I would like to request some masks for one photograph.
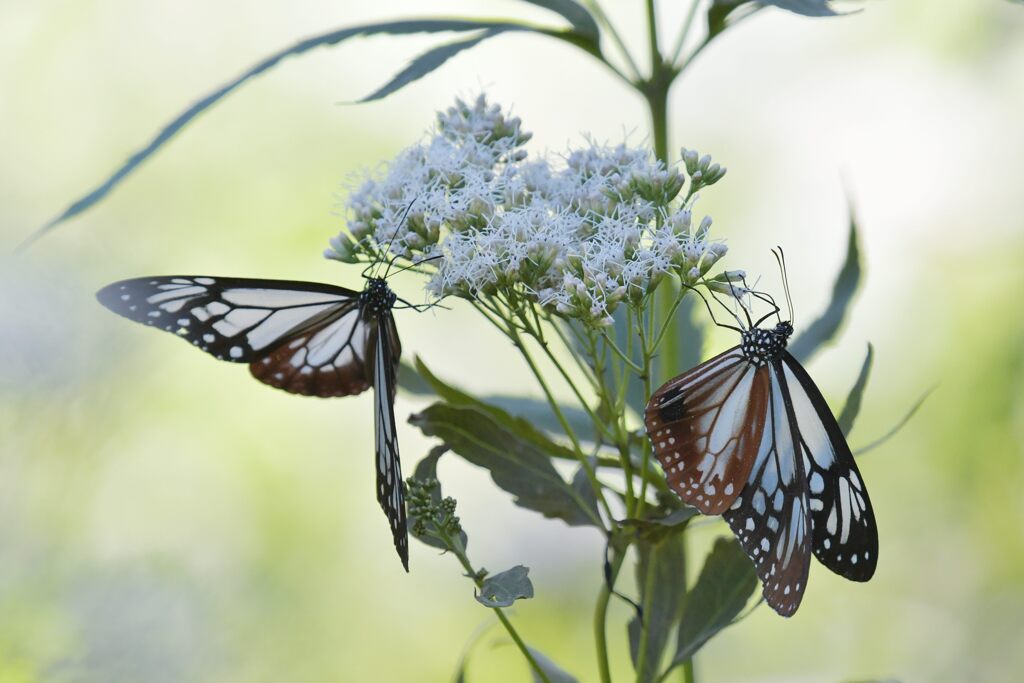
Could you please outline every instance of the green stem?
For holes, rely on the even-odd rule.
[[[687,38],[692,27],[698,8],[702,0],[693,0],[687,14],[680,32],[669,63],[673,65],[677,63],[684,47],[686,38]]]
[[[625,557],[625,552],[614,552],[609,580],[603,585],[595,608],[594,623],[594,631],[597,650],[599,675],[601,683],[611,683],[611,678],[608,654],[606,629],[607,611],[613,586]]]
[[[501,608],[496,607],[492,609],[538,678],[546,683],[551,683],[550,679],[545,671],[540,667],[535,658],[511,622]],[[456,542],[442,527],[434,525],[436,534],[455,555],[465,570],[467,576],[472,577],[478,589],[482,589],[483,581],[469,560],[461,544]]]
[[[584,0],[585,4],[590,10],[596,19],[605,29],[623,56],[631,73],[629,75],[632,79],[636,79],[640,77],[640,71],[636,63],[617,30],[604,12],[597,0]]]

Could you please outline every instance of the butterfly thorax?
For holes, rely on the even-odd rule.
[[[753,328],[742,332],[741,350],[746,360],[759,367],[765,365],[780,358],[787,347],[788,338],[793,334],[793,326],[787,321],[778,323],[775,328]]]
[[[383,278],[368,278],[367,284],[360,295],[360,307],[364,318],[376,317],[387,311],[391,310],[398,298]]]

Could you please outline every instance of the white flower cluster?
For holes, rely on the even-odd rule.
[[[598,325],[611,323],[611,314],[622,301],[638,306],[666,275],[674,274],[690,285],[703,278],[726,251],[725,244],[708,239],[711,218],[705,217],[694,230],[690,203],[677,199],[687,179],[677,167],[666,168],[644,149],[593,143],[562,157],[529,159],[522,147],[530,138],[517,118],[509,117],[482,95],[471,104],[461,101],[438,116],[436,128],[424,142],[405,150],[377,176],[368,178],[348,196],[348,231],[333,239],[325,256],[349,262],[398,256],[411,260],[432,257],[435,270],[426,288],[434,296],[527,298],[562,315]]]

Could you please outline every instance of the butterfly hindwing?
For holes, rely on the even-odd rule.
[[[798,448],[798,431],[793,419],[785,386],[780,381],[781,366],[776,362],[763,367],[770,375],[770,390],[763,420],[765,425],[748,481],[742,492],[723,515],[753,563],[763,586],[763,595],[771,607],[782,616],[791,616],[799,605],[807,582],[812,542],[812,531],[805,475]]]
[[[834,572],[854,581],[866,581],[872,577],[877,563],[878,547],[877,527],[869,497],[844,436],[826,402],[812,380],[796,359],[786,352],[782,364],[800,432],[808,483],[809,502],[813,526],[814,553],[820,562]]]
[[[377,496],[379,502],[386,515],[392,531],[395,546],[405,568],[408,572],[408,538],[406,517],[404,480],[402,476],[394,412],[394,403],[398,362],[400,350],[397,332],[390,312],[384,312],[378,316],[373,347],[374,407]]]
[[[728,508],[746,484],[760,445],[769,395],[768,371],[766,367],[757,367],[745,359],[740,349],[736,347],[699,365],[662,386],[652,397],[645,411],[645,422],[655,453],[663,467],[669,486],[686,502],[708,515],[719,515]]]

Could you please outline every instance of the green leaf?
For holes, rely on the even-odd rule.
[[[850,391],[843,409],[838,419],[838,424],[843,434],[848,436],[859,413],[863,396],[873,363],[873,347],[869,342],[866,355],[857,379]]]
[[[857,221],[851,207],[846,258],[834,284],[831,301],[822,315],[804,330],[789,346],[789,352],[802,363],[806,363],[823,345],[833,339],[843,322],[862,278],[862,269],[859,250]]]
[[[413,395],[433,395],[434,393],[432,386],[420,376],[416,369],[405,361],[400,361],[397,377],[397,384],[399,388]]]
[[[381,99],[399,90],[409,84],[425,76],[440,67],[450,59],[459,53],[475,46],[486,39],[500,34],[511,29],[504,28],[486,30],[476,36],[466,40],[451,42],[431,49],[417,57],[404,69],[392,78],[387,84],[370,94],[359,100],[358,103],[364,103]]]
[[[760,4],[774,6],[803,16],[816,17],[838,16],[841,14],[831,9],[829,0],[760,0]]]
[[[716,542],[687,600],[679,628],[677,650],[671,664],[670,669],[691,658],[712,637],[732,623],[746,605],[757,586],[757,577],[753,565],[735,539],[720,538]]]
[[[628,518],[621,520],[622,526],[630,526],[638,529],[638,537],[642,540],[653,542],[657,542],[684,529],[688,521],[699,514],[698,509],[688,506],[684,506],[664,516],[644,519]]]
[[[535,648],[529,646],[527,648],[539,667],[548,678],[549,683],[578,683],[577,679],[554,663],[552,660]],[[542,683],[543,679],[538,676],[537,672],[530,669],[534,683]]]
[[[867,445],[855,451],[854,455],[859,456],[881,445],[897,434],[909,421],[920,408],[928,397],[936,387],[932,387],[925,392],[913,405],[907,413],[898,421],[896,425],[887,432],[881,437],[871,442]]]
[[[528,577],[529,569],[521,564],[510,569],[488,577],[484,580],[479,593],[475,595],[475,599],[486,607],[494,608],[511,606],[516,600],[533,598],[534,592],[532,584]]]
[[[531,399],[502,396],[491,396],[479,399],[441,380],[428,369],[421,359],[417,357],[415,361],[416,371],[427,383],[436,395],[453,405],[472,407],[488,414],[507,428],[528,435],[537,434],[541,438],[539,442],[545,449],[550,445],[555,445],[555,449],[550,451],[553,457],[576,460],[574,451],[556,445],[533,426],[553,427],[552,431],[563,433],[561,427],[547,403]],[[575,411],[562,412],[573,427],[582,427],[584,422],[591,427],[589,419],[583,411]],[[520,414],[515,416],[509,412]]]
[[[597,44],[600,39],[600,32],[598,24],[588,10],[573,0],[522,0],[528,3],[554,11],[567,20],[573,27],[577,34]]]
[[[429,453],[417,465],[413,474],[412,478],[418,481],[424,481],[430,479],[437,479],[437,462],[442,455],[449,450],[448,446],[442,444],[431,449]],[[410,513],[407,522],[407,527],[412,535],[426,545],[444,550],[448,549],[443,542],[432,535],[417,535],[414,531],[418,517]],[[438,504],[443,497],[441,486],[439,483],[432,493],[431,499]],[[464,530],[459,532],[459,539],[464,550],[468,545],[468,536]]]
[[[685,582],[681,579],[685,574],[685,555],[682,535],[674,535],[657,544],[642,540],[637,544],[638,560],[636,567],[637,583],[640,589],[644,618],[643,625],[636,615],[629,623],[628,628],[631,658],[636,669],[638,682],[656,680],[660,670],[660,663],[666,646],[669,633],[681,614],[686,591]],[[638,665],[641,645],[645,652],[642,665]],[[642,631],[645,626],[647,631],[646,641],[642,643]]]
[[[422,412],[411,417],[410,422],[420,428],[426,435],[439,437],[455,452],[470,462],[488,470],[497,485],[514,496],[517,505],[564,521],[573,526],[584,525],[600,526],[600,519],[578,492],[560,476],[551,463],[552,452],[566,451],[527,423],[513,419],[502,422],[493,415],[478,408],[441,403],[436,403]]]
[[[551,36],[575,42],[572,36],[557,31],[531,27],[517,22],[440,19],[417,19],[372,24],[338,29],[308,38],[277,52],[262,60],[222,86],[201,98],[163,127],[149,143],[134,153],[109,176],[93,189],[70,204],[65,210],[35,231],[22,245],[25,246],[60,224],[87,210],[105,197],[131,173],[198,116],[248,81],[270,70],[287,58],[303,54],[319,47],[336,45],[353,37],[385,34],[404,35],[423,33],[479,31],[532,30]]]

